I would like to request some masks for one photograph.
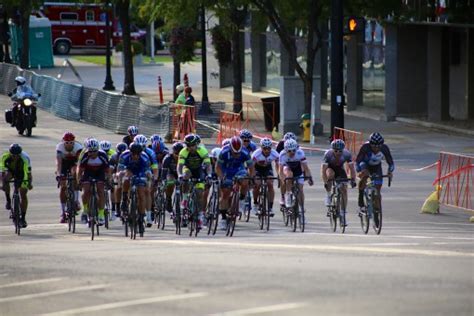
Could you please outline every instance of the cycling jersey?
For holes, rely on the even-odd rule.
[[[395,168],[393,159],[391,155],[390,151],[387,145],[383,144],[379,152],[375,153],[372,151],[370,143],[366,141],[366,143],[362,145],[356,159],[356,169],[358,173],[369,166],[370,167],[381,166],[381,162],[384,156],[389,167],[388,172],[393,172]]]
[[[237,156],[233,156],[231,147],[228,145],[222,149],[217,162],[220,166],[224,174],[227,179],[231,179],[237,174],[241,171],[251,166],[252,166],[253,162],[247,150],[243,148]]]
[[[244,149],[246,149],[250,154],[256,150],[257,149],[257,145],[252,141],[251,140],[247,146],[246,147],[244,142],[243,145],[244,143]]]
[[[181,150],[179,154],[179,164],[184,165],[191,170],[196,170],[201,169],[203,164],[210,164],[210,160],[208,152],[205,148],[198,146],[195,152],[191,153],[186,147]]]
[[[344,163],[348,163],[352,162],[352,155],[348,150],[344,149],[340,157],[336,157],[336,156],[333,149],[331,149],[326,151],[324,156],[323,159],[323,164],[327,164],[327,166],[333,170],[335,174],[335,178],[347,178],[347,174],[343,167]]]
[[[28,155],[25,151],[22,151],[20,155],[20,159],[14,160],[10,152],[8,151],[1,156],[0,161],[0,172],[9,172],[15,178],[19,181],[28,180],[28,174],[31,173],[31,163],[30,159]]]
[[[252,160],[254,161],[255,165],[256,175],[259,176],[265,177],[266,176],[273,176],[273,172],[272,163],[274,161],[278,163],[279,159],[279,155],[273,148],[270,152],[268,156],[265,156],[261,148],[258,148],[252,155]]]
[[[88,181],[91,179],[95,179],[99,181],[105,181],[105,173],[109,165],[107,154],[104,152],[99,150],[95,158],[91,157],[91,154],[88,150],[84,153],[80,162],[80,167],[84,169],[84,173],[82,177],[82,181]]]
[[[144,152],[147,156],[150,163],[151,169],[154,169],[152,170],[158,169],[158,164],[157,157],[155,153],[152,149],[148,148],[145,148]]]
[[[281,166],[288,166],[291,170],[293,172],[293,176],[296,177],[302,176],[303,174],[302,164],[307,164],[307,161],[304,153],[302,149],[298,149],[295,153],[293,157],[291,159],[285,149],[280,154],[279,162]]]
[[[79,157],[83,148],[81,144],[77,142],[74,142],[73,148],[71,151],[67,151],[63,142],[59,142],[56,147],[56,154],[57,158],[61,159],[61,171],[60,169],[61,174],[66,175],[70,169],[77,165],[78,160],[79,162]]]
[[[284,142],[285,142],[284,140],[280,140],[277,145],[276,150],[278,153],[282,153],[280,152],[283,151],[284,147]]]
[[[109,161],[109,165],[114,171],[115,172],[117,171],[120,157],[121,155],[121,153],[116,152],[110,157]]]
[[[137,160],[133,160],[131,152],[127,150],[120,156],[119,163],[119,170],[124,170],[131,171],[135,175],[141,177],[145,177],[147,173],[151,172],[151,164],[149,159],[146,153],[142,152]]]
[[[109,160],[111,159],[111,157],[117,152],[113,149],[110,149],[104,153],[108,154],[107,155]]]
[[[172,175],[173,177],[178,178],[177,169],[178,159],[175,158],[173,154],[168,154],[164,159],[163,161],[161,178],[163,178],[163,179],[167,177],[167,175]]]

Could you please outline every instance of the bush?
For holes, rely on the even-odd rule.
[[[143,54],[144,50],[144,47],[142,43],[137,41],[133,41],[131,42],[132,46],[132,54],[133,56]],[[122,52],[123,50],[123,42],[121,41],[116,45],[115,50],[117,52]]]
[[[193,29],[189,27],[179,27],[171,29],[170,38],[169,45],[170,53],[173,57],[173,59],[181,63],[192,61],[194,57],[195,37],[195,33]]]
[[[214,47],[215,51],[215,57],[221,67],[225,67],[231,64],[232,58],[232,48],[230,40],[226,38],[224,29],[218,25],[210,30],[212,39],[212,43]]]

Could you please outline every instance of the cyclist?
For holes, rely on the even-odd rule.
[[[300,194],[299,198],[302,203],[304,200],[304,194],[303,190],[304,182],[303,176],[311,177],[308,182],[311,187],[314,184],[308,164],[304,153],[302,149],[299,149],[298,143],[294,139],[285,140],[284,150],[280,153],[280,157],[279,161],[280,165],[280,178],[282,183],[285,183],[285,179],[294,177],[299,178],[297,182],[300,187]],[[285,205],[287,208],[292,207],[291,194],[291,190],[293,183],[292,179],[286,184],[285,201]]]
[[[172,147],[172,153],[170,153],[164,158],[161,170],[160,179],[166,179],[166,190],[165,188],[166,196],[166,207],[168,212],[172,214],[172,195],[175,187],[175,183],[178,178],[177,168],[179,156],[180,151],[184,148],[184,144],[180,142],[175,142]]]
[[[127,128],[127,131],[128,135],[124,136],[122,140],[122,142],[127,144],[127,146],[131,146],[130,145],[133,141],[135,136],[138,135],[138,127],[132,125]]]
[[[179,178],[184,180],[195,179],[203,180],[205,171],[206,177],[208,179],[212,178],[210,160],[207,150],[203,146],[198,146],[198,139],[195,134],[187,134],[184,140],[186,146],[180,151],[177,169]],[[197,191],[197,208],[199,213],[198,228],[202,227],[203,214],[203,210],[205,206],[205,202],[203,198],[203,191],[205,187],[204,182],[198,182],[195,187]],[[190,185],[185,185],[182,191],[183,193],[183,198],[181,206],[182,208],[186,208],[188,204]]]
[[[282,140],[281,139],[277,145],[276,150],[279,155],[283,150],[285,141],[292,139],[296,141],[297,141],[297,138],[295,134],[291,132],[286,132]],[[284,195],[286,191],[286,187],[285,189],[286,184],[284,183],[280,183],[280,193],[281,191],[280,205],[285,205]],[[279,174],[280,170],[277,170],[278,175],[281,179],[281,175]]]
[[[142,146],[143,151],[147,156],[151,166],[151,170],[153,175],[153,179],[149,178],[147,182],[146,189],[147,194],[146,195],[146,223],[147,227],[151,227],[153,219],[152,218],[152,205],[155,189],[155,185],[151,185],[157,182],[158,178],[158,164],[156,155],[154,150],[147,147],[148,140],[146,136],[140,134],[134,137],[134,142]]]
[[[257,214],[258,210],[258,206],[257,202],[259,193],[260,185],[260,180],[257,179],[260,177],[274,177],[272,164],[274,161],[276,170],[278,170],[279,166],[279,154],[272,148],[273,142],[268,138],[263,138],[260,142],[261,148],[258,149],[251,155],[255,165],[256,175],[255,184],[253,192],[253,196],[254,204],[253,202],[252,213]],[[274,216],[273,209],[273,203],[275,194],[273,184],[273,180],[267,180],[268,190],[268,211],[270,216]]]
[[[251,132],[249,130],[245,129],[244,129],[240,131],[239,135],[243,143],[243,147],[247,150],[249,154],[251,154],[257,149],[257,145],[252,141],[253,136]]]
[[[100,150],[99,149],[99,143],[94,137],[88,140],[85,153],[83,155],[77,170],[77,180],[82,186],[83,192],[82,196],[83,208],[83,214],[82,218],[83,222],[87,220],[87,216],[89,213],[89,203],[91,191],[91,186],[90,184],[92,180],[97,180],[96,185],[98,197],[97,205],[98,207],[98,224],[102,226],[105,222],[104,204],[105,206],[104,183],[109,174],[109,163],[107,154]]]
[[[221,229],[225,229],[225,222],[227,209],[229,208],[228,201],[229,201],[234,177],[245,177],[247,176],[254,177],[254,167],[253,162],[248,151],[245,149],[241,138],[235,136],[231,138],[230,144],[224,147],[220,153],[216,167],[216,174],[221,180],[221,190],[220,211],[222,219],[221,224]],[[242,207],[249,188],[249,180],[239,180],[240,187],[239,206],[239,212]]]
[[[111,157],[109,161],[109,167],[113,175],[114,184],[113,187],[114,188],[113,193],[111,196],[112,204],[112,211],[115,217],[120,217],[120,200],[122,193],[121,181],[120,180],[117,173],[118,169],[119,160],[122,153],[126,151],[128,148],[127,144],[123,143],[118,143],[116,146],[116,152]]]
[[[2,181],[2,188],[5,193],[6,201],[5,209],[10,210],[10,218],[13,218],[10,193],[10,185],[8,181],[14,179],[22,184],[20,185],[19,192],[21,199],[20,205],[21,213],[20,223],[23,228],[27,228],[26,215],[28,204],[27,192],[33,188],[32,183],[31,162],[28,155],[19,144],[11,144],[8,151],[2,154],[0,161],[0,177]]]
[[[65,214],[66,210],[66,204],[67,196],[66,198],[67,183],[66,175],[69,174],[74,177],[74,196],[76,204],[76,209],[80,211],[79,194],[79,188],[76,179],[76,170],[79,157],[83,147],[80,143],[75,141],[75,135],[71,132],[65,132],[60,143],[57,144],[56,149],[56,177],[60,184],[60,192],[59,196],[61,205],[60,223],[66,223],[66,218]]]
[[[116,152],[112,147],[112,145],[110,141],[104,140],[99,143],[100,147],[101,150],[107,154],[109,161],[111,158]]]
[[[388,166],[388,176],[391,177],[395,168],[394,162],[388,146],[384,143],[384,139],[380,133],[374,131],[370,136],[368,141],[362,145],[356,159],[356,170],[360,179],[359,184],[359,189],[358,204],[361,209],[364,207],[364,190],[366,186],[367,180],[370,175],[375,174],[381,178],[375,179],[375,186],[380,197],[380,192],[383,182],[382,175],[383,175],[381,162],[384,156]],[[373,208],[380,209],[379,203],[375,203]]]
[[[338,178],[348,178],[343,164],[348,163],[350,171],[351,185],[352,189],[356,186],[355,177],[356,175],[351,153],[345,148],[345,142],[341,139],[336,139],[331,142],[331,149],[327,150],[325,153],[321,167],[321,177],[327,194],[325,202],[326,207],[331,205],[331,191],[334,180]],[[344,183],[341,190],[343,201],[340,212],[342,216],[346,212],[347,202],[347,189],[345,183]]]
[[[127,211],[129,192],[131,184],[130,181],[133,175],[137,177],[136,183],[132,183],[137,186],[138,213],[141,215],[140,218],[144,218],[145,214],[147,198],[147,192],[146,188],[147,184],[147,180],[151,179],[151,163],[147,155],[143,151],[143,145],[136,143],[132,143],[129,150],[124,152],[120,157],[119,168],[120,171],[124,172],[123,183],[123,198],[122,202],[123,207],[122,210]],[[144,229],[143,222],[139,219],[139,232],[143,233]]]

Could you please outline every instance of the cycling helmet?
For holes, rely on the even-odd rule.
[[[287,132],[284,136],[284,138],[283,136],[284,141],[291,139],[295,140],[296,142],[297,138],[296,135],[292,132]]]
[[[153,151],[158,152],[162,152],[165,147],[165,144],[161,141],[156,141],[152,143],[152,147]]]
[[[273,143],[272,142],[269,138],[262,138],[260,142],[260,146],[263,148],[272,148]]]
[[[120,142],[122,143],[118,143],[116,146],[117,152],[121,153],[128,149],[128,147],[126,143]]]
[[[18,76],[15,78],[15,82],[19,85],[22,85],[26,83],[26,79],[22,76]]]
[[[210,154],[210,157],[216,159],[219,157],[220,153],[222,150],[222,149],[218,147],[213,149],[212,150]]]
[[[138,128],[135,126],[129,126],[127,130],[128,134],[132,136],[138,135]]]
[[[242,129],[244,130],[241,130],[239,136],[241,137],[239,138],[245,139],[243,138],[248,139],[252,139],[253,137],[252,133],[248,130],[246,129]]]
[[[243,146],[242,145],[242,141],[240,137],[235,136],[233,137],[232,137],[230,142],[230,146],[233,152],[237,153],[241,152]]]
[[[172,149],[174,153],[179,154],[179,153],[184,147],[183,143],[181,142],[177,142],[172,145]]]
[[[87,149],[91,151],[98,151],[99,149],[99,143],[96,139],[92,138],[90,138],[87,143]]]
[[[195,134],[195,136],[197,140],[197,141],[198,146],[201,142],[201,137],[197,134]]]
[[[147,137],[141,134],[134,136],[134,141],[132,142],[137,143],[143,146],[146,146],[148,141]]]
[[[130,152],[134,154],[141,153],[143,149],[143,146],[140,144],[133,142],[130,146]]]
[[[222,147],[229,145],[231,140],[230,138],[227,138],[223,140],[222,143]]]
[[[371,145],[380,146],[384,144],[384,140],[381,134],[377,132],[375,132],[370,135],[369,142]]]
[[[287,151],[292,151],[290,150],[296,151],[298,148],[298,142],[297,144],[296,140],[290,139],[288,140],[286,140],[284,144],[284,149]]]
[[[345,147],[345,142],[341,139],[336,139],[331,142],[331,148],[334,150],[340,150],[342,151]]]
[[[186,146],[198,145],[198,139],[195,134],[187,134],[184,139]]]
[[[103,152],[107,152],[111,149],[112,145],[110,141],[105,140],[100,142],[100,146],[101,150],[105,151]]]
[[[150,138],[150,142],[152,143],[158,141],[163,142],[164,140],[161,136],[157,134],[153,134]]]
[[[75,135],[71,132],[65,132],[63,135],[62,140],[66,142],[71,142],[75,140]]]
[[[10,154],[14,155],[18,155],[21,154],[22,150],[22,147],[18,144],[15,143],[10,145],[9,150]]]

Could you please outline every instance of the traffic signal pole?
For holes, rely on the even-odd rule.
[[[330,32],[331,36],[331,136],[333,136],[334,131],[334,127],[344,128],[344,106],[343,75],[343,0],[332,0],[331,13],[331,28]]]

